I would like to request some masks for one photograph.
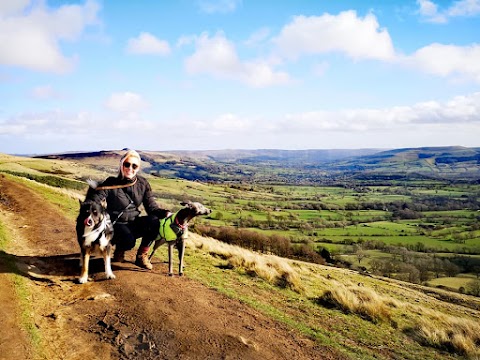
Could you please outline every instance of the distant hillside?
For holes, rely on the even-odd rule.
[[[171,153],[192,158],[201,158],[208,159],[220,162],[235,162],[249,164],[271,162],[281,164],[301,163],[302,165],[332,162],[348,158],[371,155],[377,153],[382,150],[374,149],[320,149],[298,150],[262,149],[256,150],[221,150],[199,151],[176,151]]]
[[[327,183],[341,179],[367,182],[411,178],[435,179],[455,181],[477,181],[480,177],[480,148],[452,147],[426,147],[388,150],[371,149],[341,150],[334,149],[330,150],[229,150],[193,151],[172,151],[168,152],[146,151],[139,151],[144,161],[144,171],[153,175],[205,181],[234,181],[303,184],[310,183]],[[109,166],[114,170],[118,165],[118,159],[122,151],[97,151],[99,152],[57,154],[38,156],[44,158],[68,159],[90,164],[104,170]]]
[[[480,148],[450,147],[425,147],[423,148],[410,148],[390,150],[381,152],[374,154],[344,161],[338,162],[331,167],[331,170],[355,172],[358,176],[358,178],[373,177],[379,178],[384,176],[411,177],[458,180],[474,180],[480,178]]]

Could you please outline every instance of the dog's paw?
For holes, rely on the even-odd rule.
[[[78,279],[78,283],[80,284],[84,284],[88,282],[88,277],[81,277]]]
[[[114,279],[117,277],[112,273],[108,274],[106,274],[106,278],[109,279]]]
[[[181,272],[179,274],[180,277],[184,276],[184,274],[185,273]]]
[[[173,273],[168,273],[168,276],[173,277]]]

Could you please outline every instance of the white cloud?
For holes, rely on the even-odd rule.
[[[201,11],[209,14],[218,13],[229,13],[233,12],[242,4],[242,0],[198,0],[197,3],[201,10]]]
[[[97,23],[97,14],[100,6],[93,0],[89,0],[83,5],[64,5],[54,10],[49,9],[40,2],[34,1],[30,7],[28,2],[18,2],[9,6],[1,5],[0,10],[0,64],[27,68],[36,71],[63,73],[71,70],[75,62],[75,57],[69,58],[62,53],[60,46],[60,41],[73,41],[79,38],[86,27]]]
[[[445,15],[438,12],[438,5],[433,2],[429,0],[417,0],[417,4],[419,5],[419,11],[418,9],[419,14],[428,19],[427,21],[434,23],[444,23],[448,20],[447,19]]]
[[[42,86],[38,86],[32,89],[31,92],[31,96],[36,99],[43,100],[56,99],[61,97],[60,93],[59,93],[50,85],[46,85]]]
[[[131,92],[125,92],[121,93],[115,93],[110,96],[107,100],[105,104],[107,108],[114,111],[122,113],[136,113],[146,108],[147,104],[145,100],[138,94]]]
[[[264,27],[259,29],[250,35],[250,37],[245,41],[245,45],[252,47],[263,44],[263,42],[267,40],[270,34],[270,29],[266,27]]]
[[[273,85],[288,83],[290,79],[287,73],[283,72],[275,71],[270,63],[266,60],[252,60],[242,62],[239,58],[234,44],[227,39],[222,32],[218,32],[215,36],[210,37],[205,33],[201,34],[196,40],[195,47],[195,52],[185,60],[185,66],[187,71],[191,74],[208,74],[221,79],[237,80],[254,87],[265,87]]]
[[[480,14],[480,0],[461,0],[459,1],[455,1],[452,6],[448,9],[447,14],[452,17],[459,16],[463,16],[467,17],[474,16]]]
[[[197,36],[191,35],[182,35],[178,40],[176,44],[176,46],[180,48],[180,47],[187,46],[193,43],[195,43],[196,37]]]
[[[368,14],[364,18],[358,17],[355,11],[346,11],[336,15],[325,14],[321,16],[295,16],[292,22],[283,27],[278,37],[273,40],[280,52],[285,56],[294,59],[304,54],[320,54],[332,52],[341,52],[354,59],[373,59],[388,60],[394,57],[394,49],[388,32],[384,29],[380,29],[376,17],[372,14]]]
[[[417,50],[414,54],[399,60],[405,64],[419,69],[426,73],[444,77],[451,76],[460,78],[462,80],[472,80],[480,83],[480,45],[476,44],[462,47],[453,45],[432,44]]]
[[[213,121],[212,126],[213,130],[217,131],[226,132],[234,132],[236,133],[251,130],[252,124],[248,119],[241,118],[234,114],[229,113],[227,114],[223,114],[219,116]]]
[[[158,39],[153,35],[147,32],[143,32],[136,38],[132,38],[128,40],[128,43],[126,48],[127,52],[134,54],[145,54],[164,55],[168,55],[171,51],[169,43],[167,41]]]
[[[16,15],[29,5],[30,1],[31,0],[17,0],[13,1],[0,1],[0,17],[12,15]]]
[[[418,124],[428,124],[432,125],[443,124],[455,124],[480,123],[480,93],[475,93],[468,96],[458,96],[445,103],[432,101],[415,104],[411,106],[400,106],[383,109],[355,109],[336,111],[319,111],[291,114],[286,115],[283,121],[277,124],[276,132],[305,132],[336,131],[349,132],[399,128],[409,125]]]
[[[419,14],[422,15],[427,22],[438,23],[444,23],[448,22],[450,18],[457,17],[471,17],[476,16],[480,14],[480,0],[464,0],[454,1],[451,6],[443,10],[440,10],[438,4],[430,0],[417,0],[417,4],[419,5]]]
[[[0,121],[0,140],[12,142],[13,138],[17,144],[11,144],[14,153],[26,153],[23,140],[38,142],[42,152],[55,151],[64,151],[68,141],[68,150],[91,148],[123,148],[127,143],[129,147],[156,150],[168,148],[190,149],[235,148],[326,148],[394,147],[460,144],[466,146],[476,146],[480,129],[480,91],[466,96],[457,96],[445,102],[428,101],[411,105],[379,109],[348,109],[336,111],[316,111],[283,115],[283,120],[244,116],[228,113],[212,116],[209,120],[186,116],[167,122],[144,120],[137,113],[123,112],[102,114],[88,112],[68,113],[61,111],[54,111],[22,114]],[[139,99],[135,96],[118,96],[117,100],[126,99]],[[166,132],[170,135],[159,142],[160,135]],[[178,138],[189,139],[179,145]],[[129,110],[138,108],[132,105]],[[136,137],[130,136],[133,131]]]

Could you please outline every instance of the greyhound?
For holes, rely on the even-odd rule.
[[[198,202],[187,201],[179,204],[185,207],[174,214],[166,218],[160,220],[159,236],[156,240],[151,254],[150,254],[149,259],[151,260],[156,250],[166,242],[168,245],[169,270],[168,275],[173,277],[173,247],[176,246],[178,251],[179,265],[179,276],[183,276],[183,265],[185,246],[185,240],[188,236],[188,229],[189,221],[195,217],[201,215],[208,215],[213,211],[202,204]]]

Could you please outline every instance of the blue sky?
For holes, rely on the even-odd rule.
[[[12,154],[37,154],[57,152],[130,148],[141,150],[286,149],[393,148],[454,145],[480,147],[480,0],[439,1],[421,0],[404,1],[224,0],[100,1],[14,0],[0,2],[0,152]]]

